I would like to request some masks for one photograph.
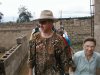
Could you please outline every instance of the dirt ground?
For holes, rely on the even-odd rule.
[[[19,71],[19,75],[28,75],[28,67],[26,61],[21,68],[20,73]]]

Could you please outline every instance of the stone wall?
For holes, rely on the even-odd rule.
[[[19,24],[5,25],[0,25],[0,48],[6,48],[4,49],[9,50],[12,46],[16,44],[16,38],[21,37],[19,36],[26,35],[28,40],[29,38],[29,37],[33,28],[34,28],[34,24],[32,23],[29,23],[25,24]]]
[[[17,38],[17,45],[16,45],[4,54],[0,59],[0,75],[18,75],[19,69],[20,71],[20,67],[24,60],[27,55],[28,47],[27,38],[24,36],[22,37]]]
[[[95,0],[95,9],[94,22],[95,27],[94,28],[94,35],[97,40],[97,48],[96,49],[99,53],[100,51],[100,0]]]
[[[63,20],[64,21],[63,24],[65,29],[68,33],[68,34],[70,37],[73,44],[75,43],[79,43],[79,42],[83,41],[84,38],[88,36],[91,36],[91,19],[90,18],[86,19],[82,18],[84,19],[80,18],[75,19]]]
[[[29,39],[32,29],[34,28],[36,24],[35,25],[32,21],[32,23],[20,24],[3,25],[0,25],[0,36],[3,36],[1,37],[0,38],[0,47],[4,47],[8,50],[14,45],[17,43],[15,41],[17,37],[24,35],[26,35],[28,39]],[[85,38],[84,37],[90,36],[91,34],[91,27],[90,18],[80,18],[74,19],[70,18],[68,19],[63,19],[62,22],[66,31],[67,31],[69,36],[70,36],[72,43],[73,44],[83,42],[81,41]],[[60,28],[60,23],[59,20],[56,24],[55,22],[55,26],[57,29]]]
[[[71,18],[67,19],[63,19],[62,21],[62,25],[64,26],[64,28],[67,32],[71,40],[72,47],[74,51],[75,52],[81,50],[82,48],[83,39],[86,37],[91,36],[91,34],[93,31],[91,28],[91,18],[90,17],[88,18],[78,18],[74,19],[76,18],[72,19]],[[58,26],[59,28],[59,25],[56,25],[56,28]],[[57,22],[57,24],[58,24],[58,23]]]

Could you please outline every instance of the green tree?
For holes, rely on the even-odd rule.
[[[31,17],[32,19],[32,15],[25,7],[21,7],[20,9],[19,7],[19,16],[17,20],[17,23],[28,22],[30,22]]]
[[[3,17],[3,13],[0,12],[0,23]]]

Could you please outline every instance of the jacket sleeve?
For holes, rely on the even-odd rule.
[[[28,57],[28,64],[29,68],[33,68],[35,64],[36,56],[36,47],[34,39],[33,41],[33,36],[32,34],[29,42],[29,44]]]
[[[31,40],[29,43],[29,48],[30,46],[28,53],[28,66],[31,68],[33,68],[35,64],[36,53],[35,52],[35,45]]]
[[[69,69],[69,67],[72,67],[74,70],[75,66],[75,65],[73,61],[72,56],[71,49],[69,45],[65,45],[67,44],[65,43],[63,37],[62,40],[63,38],[62,43],[62,47],[63,45],[62,50],[62,56],[61,56],[63,64],[64,64],[65,70],[67,73]]]

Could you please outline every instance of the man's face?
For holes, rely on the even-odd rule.
[[[51,30],[53,25],[52,26],[52,21],[50,20],[45,20],[38,22],[40,23],[40,27],[43,32],[47,32],[47,31]]]
[[[92,55],[94,50],[95,50],[95,46],[94,42],[90,41],[88,41],[84,43],[83,46],[84,51],[85,49],[85,53],[87,56],[91,56]]]

